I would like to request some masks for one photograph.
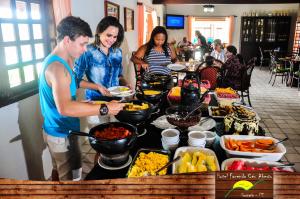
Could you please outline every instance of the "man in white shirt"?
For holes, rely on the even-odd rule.
[[[221,40],[220,39],[216,39],[213,43],[213,47],[214,49],[212,53],[211,52],[211,56],[215,57],[214,58],[219,60],[223,62],[223,64],[226,60],[225,52],[222,48]]]

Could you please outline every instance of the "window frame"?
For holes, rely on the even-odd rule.
[[[4,42],[2,32],[1,25],[0,28],[0,95],[0,108],[2,107],[16,102],[36,94],[38,93],[38,74],[36,64],[42,62],[47,55],[51,52],[51,42],[56,39],[50,37],[50,29],[51,19],[53,11],[50,0],[10,0],[10,4],[12,11],[12,18],[0,18],[0,25],[3,23],[8,23],[13,24],[15,37],[15,41]],[[5,60],[5,56],[4,47],[8,46],[16,46],[17,49],[18,61],[16,64],[6,65]],[[10,87],[8,72],[11,69],[15,69],[18,68],[20,74],[21,84],[14,87]],[[27,15],[27,19],[17,19],[16,14],[16,1],[26,2]],[[22,62],[21,45],[30,45],[31,49],[32,59],[29,61]],[[19,31],[18,24],[28,24],[29,36],[29,40],[20,40],[19,35]],[[29,66],[27,65],[32,65],[34,74],[34,80],[29,82],[25,82],[24,66]],[[31,19],[31,3],[36,3],[40,5],[40,19]],[[39,44],[42,43],[44,47],[44,57],[39,59],[35,59],[35,44]],[[33,24],[40,24],[42,37],[41,39],[34,39],[33,28]]]

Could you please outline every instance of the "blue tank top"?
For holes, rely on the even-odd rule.
[[[44,118],[43,128],[46,133],[53,136],[58,137],[64,137],[68,136],[69,130],[80,131],[80,125],[79,118],[66,116],[61,115],[58,111],[53,97],[52,88],[48,84],[45,77],[45,72],[49,64],[56,62],[63,64],[70,74],[71,78],[70,91],[72,100],[76,101],[76,85],[75,76],[73,72],[67,62],[58,56],[49,54],[45,59],[42,66],[42,70],[39,79],[39,92],[41,111]]]

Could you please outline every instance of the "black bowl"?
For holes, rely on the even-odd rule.
[[[186,106],[182,106],[178,105],[180,106],[172,106],[166,109],[166,115],[167,121],[171,124],[176,126],[180,128],[187,128],[191,126],[193,126],[199,123],[201,118],[201,110],[199,109],[186,118],[184,117],[192,110],[190,107]]]
[[[91,145],[93,149],[100,153],[107,154],[112,154],[112,155],[116,154],[120,154],[125,152],[132,148],[137,138],[137,128],[134,126],[130,124],[122,122],[112,122],[110,123],[105,123],[98,125],[94,127],[90,130],[90,135],[94,136],[96,131],[100,131],[106,128],[111,127],[122,127],[130,131],[131,135],[126,137],[122,139],[106,140],[105,139],[89,137],[89,140]]]
[[[143,110],[131,111],[126,110],[122,110],[115,116],[116,118],[117,119],[122,122],[126,122],[132,124],[136,124],[142,122],[146,120],[150,117],[151,114],[153,109],[152,110],[152,106],[150,103],[140,100],[131,100],[127,102],[140,105],[143,103],[144,103],[148,104],[149,108]]]
[[[144,100],[150,103],[154,104],[158,103],[161,99],[164,93],[163,91],[157,91],[161,93],[150,95],[146,95],[144,92],[145,90],[142,90],[137,93],[136,94],[137,98],[141,100]],[[147,90],[149,89],[145,89]]]

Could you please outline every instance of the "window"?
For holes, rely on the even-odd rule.
[[[50,52],[51,48],[50,44],[54,43],[55,33],[51,32],[51,21],[52,20],[51,9],[53,12],[50,1],[40,0],[1,0],[0,3],[0,107],[7,105],[25,98],[37,93],[38,91],[38,75],[41,68],[41,63],[47,54]]]
[[[228,43],[229,41],[229,18],[228,20],[225,16],[224,18],[196,18],[195,22],[193,24],[193,31],[191,32],[196,32],[194,31],[199,30],[203,36],[208,40],[206,41],[212,41],[216,39],[221,39],[222,43]]]

